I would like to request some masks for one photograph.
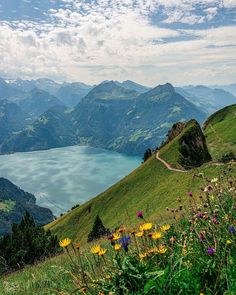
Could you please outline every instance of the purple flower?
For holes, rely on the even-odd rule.
[[[209,247],[207,251],[210,256],[213,256],[215,253],[215,249],[213,247]]]
[[[203,213],[199,212],[197,214],[197,218],[202,219],[203,217]]]
[[[230,226],[229,228],[229,232],[230,234],[234,234],[235,233],[235,229],[234,226]]]
[[[187,195],[191,197],[193,197],[193,193],[191,192],[187,192]]]
[[[128,250],[129,243],[131,238],[129,237],[131,236],[125,236],[121,238],[117,241],[121,244],[121,245],[123,249],[127,252]]]
[[[138,211],[137,213],[137,217],[143,219],[143,212],[142,211]]]

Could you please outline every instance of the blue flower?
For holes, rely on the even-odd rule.
[[[128,251],[128,248],[130,240],[131,239],[130,236],[125,236],[121,238],[117,241],[121,244],[121,245],[124,250],[127,251]]]
[[[231,234],[235,233],[235,229],[234,226],[230,226],[229,229],[229,233]]]

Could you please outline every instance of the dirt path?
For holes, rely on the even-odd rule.
[[[160,157],[160,153],[158,150],[156,154],[156,159],[160,161],[160,162],[164,164],[164,165],[168,170],[176,172],[186,173],[189,171],[173,168],[172,168],[170,164],[169,164],[164,160]]]

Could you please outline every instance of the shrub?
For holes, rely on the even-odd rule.
[[[234,153],[232,152],[229,153],[224,155],[223,155],[219,161],[223,163],[227,163],[231,161],[236,161],[236,157]]]
[[[146,150],[143,157],[143,162],[147,161],[152,155],[152,151],[150,148]]]

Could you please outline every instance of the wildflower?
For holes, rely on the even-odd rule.
[[[155,248],[151,248],[148,252],[152,254],[153,253],[158,253],[159,250],[158,247],[153,247]]]
[[[121,239],[121,235],[118,233],[114,233],[112,236],[112,240],[115,241],[119,239],[120,237]]]
[[[230,245],[232,243],[231,240],[227,240],[226,243],[228,245]]]
[[[76,249],[80,249],[81,245],[80,243],[77,243],[75,246]]]
[[[199,212],[197,214],[197,218],[202,219],[203,217],[203,213]]]
[[[121,249],[121,245],[119,244],[115,244],[113,248],[115,251],[119,251]]]
[[[187,192],[187,194],[189,197],[193,197],[193,193],[191,192]]]
[[[107,249],[104,249],[102,247],[98,253],[99,256],[104,256],[107,251]]]
[[[160,239],[162,236],[161,232],[155,232],[151,234],[151,238],[155,240],[158,239]]]
[[[161,230],[164,231],[168,231],[170,229],[170,225],[168,224],[161,226]]]
[[[212,189],[212,186],[208,185],[209,186],[205,187],[204,192],[208,192],[212,191],[213,187]]]
[[[140,237],[142,237],[144,234],[144,232],[142,231],[138,232],[135,234],[135,236]]]
[[[158,249],[158,253],[161,254],[165,254],[165,253],[167,250],[168,249],[164,246],[160,246]]]
[[[153,223],[146,223],[140,226],[140,231],[147,231],[151,229],[153,225],[151,224]]]
[[[60,247],[65,248],[67,248],[71,243],[72,242],[71,239],[67,238],[64,239],[59,242]]]
[[[80,293],[81,291],[84,295],[87,290],[86,287],[82,287],[80,290]]]
[[[230,226],[229,228],[229,232],[230,234],[234,234],[235,233],[235,229],[234,226]]]
[[[215,253],[215,249],[213,247],[209,247],[207,251],[210,256],[213,256]]]
[[[211,181],[211,183],[217,183],[218,182],[218,178],[213,178]]]
[[[140,253],[139,256],[140,260],[142,260],[147,257],[148,253],[144,252],[146,253]]]
[[[126,230],[126,228],[124,227],[120,228],[117,230],[117,232],[122,233],[124,233]]]
[[[137,213],[137,217],[143,219],[143,212],[142,211],[138,211]]]
[[[100,245],[97,245],[91,248],[91,252],[94,254],[98,254],[99,253],[101,249]]]
[[[170,243],[174,244],[173,243],[175,242],[175,238],[173,236],[169,239]]]
[[[126,236],[121,238],[117,241],[121,244],[121,247],[126,251],[128,251],[128,248],[130,240],[130,236]]]

